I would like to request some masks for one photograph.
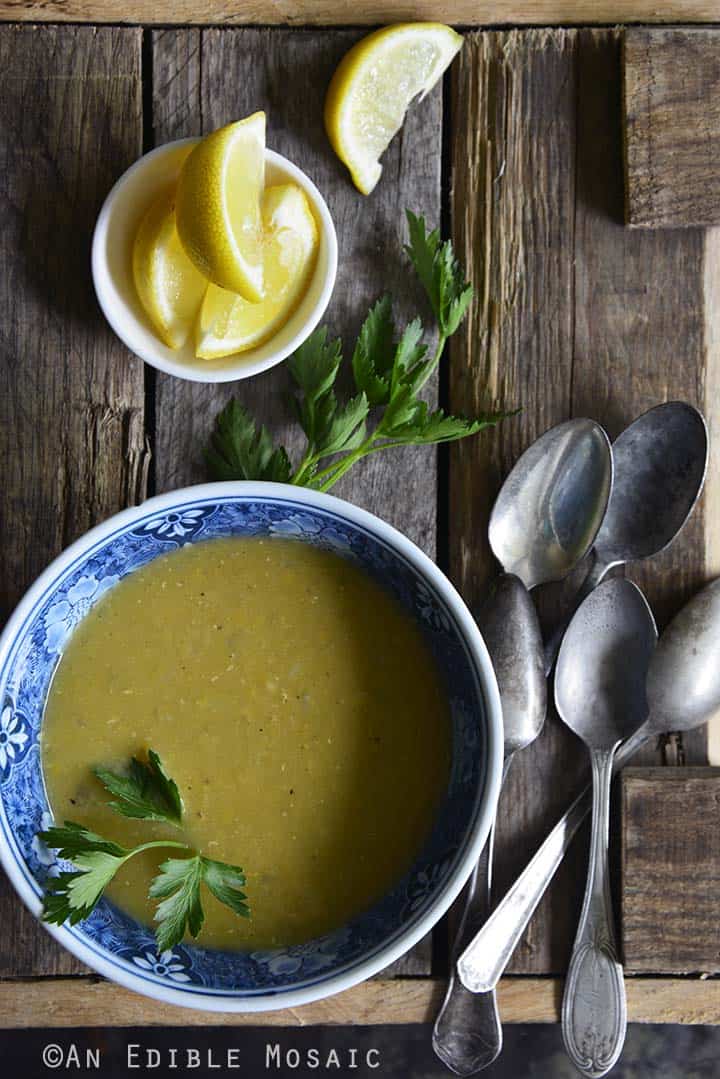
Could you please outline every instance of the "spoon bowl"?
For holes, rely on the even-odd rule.
[[[535,441],[519,459],[505,481],[494,504],[489,523],[489,540],[493,552],[505,571],[519,577],[527,589],[566,577],[590,550],[604,518],[612,487],[613,467],[609,439],[600,425],[590,419],[574,419],[552,428]]]
[[[704,418],[698,410],[685,402],[673,401],[656,406],[639,417],[623,431],[612,445],[613,483],[606,513],[594,542],[590,569],[574,601],[574,610],[604,578],[611,568],[630,562],[646,559],[665,550],[683,528],[695,505],[703,487],[707,467],[708,439]],[[551,672],[569,617],[553,632],[546,645],[546,673]]]
[[[614,482],[605,517],[594,543],[596,559],[606,570],[615,565],[646,559],[659,553],[671,543],[685,524],[695,505],[703,486],[707,466],[708,438],[704,418],[696,408],[684,402],[672,401],[652,408],[627,427],[613,444]]]
[[[565,724],[586,743],[589,749],[610,750],[640,727],[648,715],[646,684],[648,668],[657,637],[653,616],[642,592],[631,582],[623,578],[614,578],[597,587],[577,611],[564,638],[557,662],[555,682],[555,698],[558,711]]]
[[[664,631],[649,665],[647,688],[650,714],[647,725],[649,734],[691,730],[707,722],[720,708],[720,577],[707,585],[684,606]]]

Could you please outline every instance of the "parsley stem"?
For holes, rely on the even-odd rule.
[[[345,473],[361,457],[357,457],[345,467],[340,470],[340,466],[344,466],[347,459],[345,458],[335,463],[338,468],[334,474],[332,471],[333,465],[323,471],[330,474],[323,484],[317,489],[321,491],[328,491]],[[385,450],[406,446],[407,442],[397,441],[383,441],[381,442],[375,442],[362,452],[361,458],[364,458]]]
[[[315,474],[314,481],[323,480],[323,482],[316,488],[321,491],[327,491],[336,482],[359,460],[371,452],[376,436],[374,431],[361,445],[324,469]]]
[[[294,485],[304,485],[306,478],[306,474],[315,462],[316,458],[312,445],[309,445],[307,450],[292,478],[290,482]]]
[[[383,435],[381,418],[376,428],[360,446],[342,458],[316,473],[313,478],[314,482],[322,481],[316,488],[322,492],[326,492],[359,460],[374,453],[394,445],[401,445],[405,443],[382,442],[378,445],[378,439],[391,436]],[[436,369],[441,359],[448,336],[441,331],[432,361],[428,366],[423,379],[417,386],[418,391],[422,388]],[[299,477],[306,462],[304,460],[292,482],[296,483],[303,481]]]
[[[184,849],[194,849],[189,844],[176,841],[164,840],[151,841],[143,844],[137,847],[133,848],[130,854],[133,855],[149,849],[164,847],[168,847]]]
[[[177,848],[187,850],[193,849],[189,844],[167,840],[158,840],[145,843],[131,849],[119,864],[123,865],[131,858],[140,853],[147,850],[157,848]]]
[[[428,367],[426,371],[425,376],[417,385],[417,392],[421,389],[438,366],[442,356],[446,343],[448,339],[448,335],[440,332],[437,345],[432,362]]]

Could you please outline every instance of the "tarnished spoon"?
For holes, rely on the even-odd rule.
[[[686,604],[665,629],[650,665],[647,690],[650,709],[650,718],[637,737],[637,745],[628,747],[633,752],[649,738],[659,733],[691,730],[708,721],[720,708],[720,577],[707,585]]]
[[[489,541],[494,554],[506,572],[517,575],[528,589],[565,578],[591,549],[604,518],[612,487],[613,467],[609,439],[600,425],[590,419],[574,419],[551,428],[533,443],[521,456],[506,479],[494,504],[489,523]]]
[[[546,712],[546,690],[542,666],[542,645],[536,614],[526,591],[542,583],[563,578],[587,555],[602,522],[612,487],[612,460],[609,441],[603,429],[592,420],[576,419],[559,425],[546,432],[525,451],[507,477],[497,497],[489,523],[489,544],[505,572],[479,619],[498,676],[505,726],[506,774],[511,754],[539,734]],[[501,1051],[502,1035],[494,991],[474,1001],[456,979],[453,969],[447,994],[433,1030],[434,1051],[456,1074],[471,1075],[490,1064]],[[455,954],[488,914],[494,829],[485,852],[486,866],[478,865],[467,887]]]
[[[503,783],[514,753],[530,744],[541,732],[547,709],[542,640],[536,612],[527,590],[517,576],[505,574],[501,576],[478,616],[478,623],[492,660],[498,683],[503,714],[505,755]],[[437,1056],[458,1076],[471,1076],[496,1060],[502,1048],[502,1033],[494,988],[483,994],[470,993],[454,975],[454,958],[487,916],[490,898],[494,831],[493,826],[487,846],[485,863],[479,862],[464,892],[464,906],[453,952],[453,967],[446,996],[433,1028],[432,1044]]]
[[[647,692],[650,713],[646,721],[619,749],[615,758],[614,771],[622,770],[643,745],[670,731],[684,732],[702,726],[720,710],[720,582],[720,577],[709,584],[685,605],[663,632],[651,659],[648,673]],[[497,984],[531,918],[580,826],[590,809],[590,793],[587,787],[553,829],[459,959],[456,970],[466,988],[484,994]]]
[[[693,510],[703,486],[707,466],[708,440],[705,419],[696,408],[684,402],[672,401],[655,407],[640,416],[622,432],[612,446],[614,474],[612,490],[604,519],[594,542],[591,568],[574,602],[574,608],[603,580],[611,568],[652,557],[666,548],[678,535]],[[546,672],[550,671],[559,649],[568,620],[556,629],[546,645]]]
[[[618,958],[609,881],[608,856],[611,784],[614,757],[620,742],[638,730],[648,716],[646,685],[650,660],[658,636],[650,608],[637,586],[621,577],[600,584],[578,609],[566,633],[558,657],[555,681],[555,703],[561,719],[584,741],[590,753],[593,793],[592,826],[587,887],[564,991],[561,1020],[564,1043],[570,1059],[583,1075],[596,1079],[606,1074],[619,1058],[625,1039],[627,1019],[624,977]]]

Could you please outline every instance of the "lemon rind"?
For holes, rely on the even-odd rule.
[[[265,152],[265,112],[256,112],[244,120],[228,125],[210,134],[197,145],[184,164],[178,184],[178,229],[181,241],[188,255],[202,274],[219,286],[242,295],[250,302],[258,302],[263,299],[262,278],[262,263],[255,267],[246,260],[236,243],[225,196],[225,175],[229,162],[229,155],[239,137],[255,139],[258,147],[262,172],[261,191],[264,186]],[[200,200],[191,199],[182,185],[188,171],[200,168],[209,168],[210,178],[204,183],[213,193],[213,197]],[[220,154],[208,156],[207,147],[216,141],[221,141]]]

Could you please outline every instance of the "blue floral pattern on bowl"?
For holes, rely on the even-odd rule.
[[[468,646],[451,610],[411,562],[376,534],[334,510],[307,505],[290,497],[221,496],[193,499],[191,488],[176,506],[135,518],[88,547],[51,581],[13,636],[0,675],[0,826],[25,881],[38,897],[46,880],[58,871],[53,856],[35,835],[51,821],[42,776],[39,741],[45,698],[64,645],[73,629],[102,595],[134,570],[177,546],[229,536],[293,537],[360,563],[419,620],[449,688],[453,729],[453,765],[447,794],[433,831],[413,868],[383,900],[339,930],[301,945],[260,952],[219,951],[185,943],[159,956],[153,932],[104,900],[83,924],[62,930],[112,967],[146,981],[182,990],[183,994],[245,999],[306,987],[345,971],[383,949],[426,911],[457,865],[467,836],[476,820],[487,778],[487,717],[481,682]]]

